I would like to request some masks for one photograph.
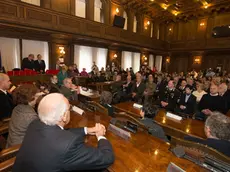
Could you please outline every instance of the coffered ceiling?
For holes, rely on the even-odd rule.
[[[154,19],[165,20],[187,19],[193,17],[197,17],[219,13],[230,11],[230,0],[116,0],[117,2],[120,1],[120,4],[123,5],[125,9],[129,9],[134,10],[138,12],[143,13],[149,16]]]

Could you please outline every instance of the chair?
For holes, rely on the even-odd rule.
[[[7,74],[9,76],[13,76],[13,71],[8,71]]]
[[[15,76],[19,76],[20,75],[20,71],[13,71],[13,75]]]
[[[227,163],[230,163],[230,157],[227,156],[210,147],[206,146],[208,145],[202,145],[204,144],[197,143],[190,141],[185,140],[171,136],[171,148],[177,147],[181,147],[187,152],[194,155],[194,154],[200,156],[208,156],[213,158],[216,159],[223,161]]]
[[[11,172],[15,161],[16,159],[16,157],[12,157],[14,158],[11,158],[1,163],[0,164],[0,171],[3,172]]]
[[[1,163],[14,157],[15,157],[18,152],[20,148],[21,144],[20,144],[13,146],[9,148],[3,149],[0,153],[0,163]]]

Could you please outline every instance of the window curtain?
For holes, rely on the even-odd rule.
[[[153,23],[151,21],[151,28],[150,33],[151,31],[150,36],[152,39],[153,35]]]
[[[128,19],[127,14],[124,10],[123,15],[124,19],[125,18],[124,30],[127,30],[127,21]]]
[[[122,61],[121,66],[125,71],[127,67],[128,68],[132,67],[132,52],[122,51]]]
[[[133,32],[136,33],[137,29],[137,19],[135,15],[134,17],[133,28]]]
[[[133,62],[131,63],[134,65],[132,65],[134,73],[138,72],[140,69],[140,53],[132,53],[133,55],[133,59],[132,57]]]
[[[103,15],[102,8],[102,4],[101,0],[95,0],[94,7],[94,21],[95,21],[103,23]]]
[[[79,17],[85,18],[86,16],[86,4],[85,0],[75,0],[75,15]]]
[[[22,40],[22,52],[23,58],[28,57],[29,54],[34,54],[35,58],[35,60],[37,59],[37,55],[40,54],[42,55],[42,59],[45,61],[46,65],[46,69],[49,69],[49,53],[48,42],[39,41],[29,40]]]
[[[149,65],[152,70],[154,66],[154,57],[151,53],[149,56]]]
[[[93,47],[83,46],[79,45],[75,45],[74,48],[74,64],[75,62],[78,66],[78,68],[81,72],[83,68],[87,68],[86,69],[87,72],[91,72],[91,68],[93,64],[94,61],[100,70],[103,66],[104,68],[106,67],[106,63],[108,51],[108,49]]]
[[[162,56],[158,56],[160,55],[156,56],[156,62],[155,66],[158,71],[161,71],[162,63]]]
[[[24,2],[35,5],[40,6],[40,0],[22,0],[20,1]]]
[[[21,64],[20,56],[20,52],[19,39],[14,39],[10,38],[0,37],[0,49],[2,64],[2,66],[4,66],[6,71],[12,70],[14,68],[20,68]]]

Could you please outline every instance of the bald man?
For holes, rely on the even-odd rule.
[[[5,74],[1,73],[0,74],[0,120],[2,120],[4,118],[10,117],[13,109],[14,108],[13,101],[11,95],[6,91],[10,88],[11,82],[9,76]]]
[[[53,93],[44,97],[41,101],[38,107],[38,115],[40,119],[32,122],[28,128],[21,147],[17,155],[13,170],[15,172],[56,172],[89,170],[89,171],[106,168],[112,164],[114,160],[114,156],[112,147],[108,140],[104,137],[105,133],[105,128],[102,124],[97,124],[92,128],[77,128],[68,130],[64,130],[64,126],[68,124],[70,119],[70,106],[68,100],[62,95],[58,93]],[[97,148],[86,146],[84,141],[87,134],[97,136],[98,144]]]

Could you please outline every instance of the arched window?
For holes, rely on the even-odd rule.
[[[95,0],[94,5],[94,21],[95,21],[99,22],[104,23],[104,17],[103,8],[102,1],[100,0]]]
[[[137,19],[135,15],[134,17],[133,28],[133,32],[136,33],[137,29]]]
[[[124,10],[123,14],[123,18],[125,18],[124,30],[127,30],[127,21],[128,19],[127,14]]]
[[[20,1],[24,2],[35,5],[40,6],[40,0],[22,0]]]
[[[85,0],[75,0],[75,15],[79,17],[85,18],[86,16],[86,4]]]

